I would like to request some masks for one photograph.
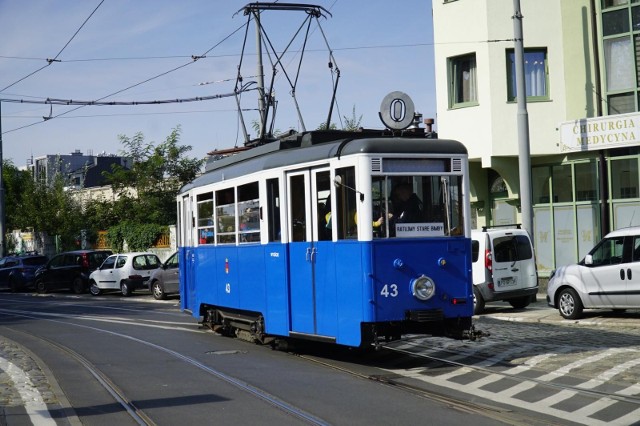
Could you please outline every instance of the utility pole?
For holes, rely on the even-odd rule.
[[[518,141],[519,153],[519,173],[521,214],[523,227],[528,231],[530,235],[533,235],[533,214],[532,203],[530,149],[529,130],[528,116],[526,98],[526,90],[524,66],[524,57],[522,15],[520,9],[520,0],[513,0],[514,8],[514,14],[513,18],[514,26],[514,44],[516,76],[517,114]]]
[[[253,11],[256,25],[256,37],[257,63],[258,97],[259,111],[260,117],[259,138],[263,139],[266,133],[266,117],[267,115],[265,97],[264,78],[264,74],[262,58],[262,40],[261,36],[260,9]]]
[[[2,153],[3,145],[2,139],[1,112],[1,100],[0,102],[0,257],[4,257],[5,255],[6,244],[5,239],[6,232],[5,229],[5,199],[4,192],[2,174],[3,176],[3,151]]]

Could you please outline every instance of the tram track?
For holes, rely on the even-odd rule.
[[[153,348],[190,365],[249,394],[271,407],[284,412],[306,424],[324,426],[330,423],[289,403],[266,391],[212,367],[208,366],[193,358],[161,345],[129,335],[97,327],[74,323],[74,322],[48,318],[52,314],[0,309],[0,315],[11,315],[19,317],[50,321],[67,326],[79,327],[93,331],[104,333],[132,341]],[[67,346],[36,334],[23,332],[5,327],[10,330],[39,340],[61,351],[75,360],[94,377],[97,381],[129,415],[133,421],[140,425],[155,426],[156,424],[144,411],[135,406],[127,395],[101,370],[80,354]]]
[[[413,385],[404,381],[402,375],[379,373],[381,374],[369,374],[360,372],[352,368],[346,367],[338,363],[311,355],[297,354],[295,355],[310,362],[324,366],[364,380],[374,381],[383,385],[402,390],[416,396],[433,401],[458,411],[478,415],[513,426],[526,426],[561,425],[562,423],[551,422],[547,419],[543,421],[536,418],[525,416],[510,409],[495,405],[478,403],[460,399],[432,389],[428,389],[423,386]]]

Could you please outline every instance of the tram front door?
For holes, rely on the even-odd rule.
[[[287,175],[288,220],[289,246],[289,288],[291,312],[291,321],[290,330],[291,334],[313,335],[333,339],[337,333],[337,324],[336,281],[332,274],[331,262],[333,250],[331,242],[327,241],[326,223],[328,219],[326,207],[330,201],[331,182],[329,168],[315,168],[308,170],[292,172]]]

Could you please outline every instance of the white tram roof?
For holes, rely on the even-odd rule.
[[[361,153],[384,154],[390,153],[409,154],[438,154],[467,155],[467,150],[463,144],[455,140],[439,139],[430,139],[420,135],[402,136],[394,136],[378,131],[350,132],[341,131],[312,131],[292,135],[218,160],[209,160],[206,166],[205,173],[183,187],[180,191],[182,193],[194,188],[260,171],[297,164]]]

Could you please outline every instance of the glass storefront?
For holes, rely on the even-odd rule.
[[[537,166],[532,168],[532,191],[534,215],[534,242],[536,249],[538,271],[543,273],[563,265],[578,262],[601,239],[601,228],[598,159],[587,159],[561,164]],[[639,155],[626,156],[607,158],[608,206],[611,218],[610,229],[617,229],[632,226],[640,226],[640,190]]]

